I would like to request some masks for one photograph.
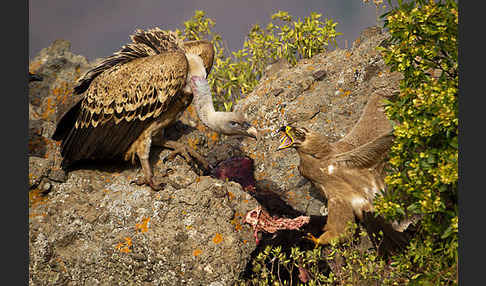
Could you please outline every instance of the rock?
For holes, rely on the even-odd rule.
[[[265,68],[264,76],[268,78],[269,77],[282,70],[290,68],[290,65],[286,58],[282,58],[270,64]]]
[[[250,228],[242,223],[243,215],[258,204],[238,183],[226,182],[208,177],[201,177],[188,186],[180,189],[172,188],[169,184],[163,191],[166,197],[147,188],[131,185],[125,176],[116,176],[109,172],[78,170],[70,173],[69,179],[52,190],[46,202],[30,208],[30,278],[42,285],[52,285],[67,278],[84,286],[93,279],[110,284],[124,284],[149,282],[153,285],[208,285],[212,283],[233,284],[239,273],[243,271],[255,247]],[[92,184],[87,178],[98,175],[104,183],[96,190],[87,193],[82,191]],[[174,176],[180,176],[188,171],[175,171]],[[67,268],[70,272],[60,271]]]
[[[28,156],[35,156],[43,158],[47,150],[47,145],[46,147],[47,142],[42,135],[43,129],[43,120],[33,119],[29,121],[29,127]]]
[[[320,81],[321,80],[327,75],[327,72],[324,70],[319,70],[317,71],[312,73],[312,77],[316,80]]]
[[[70,42],[63,40],[56,40],[52,45],[44,49],[30,62],[29,69],[32,72],[42,77],[43,80],[39,82],[33,82],[29,84],[29,103],[33,106],[38,108],[36,111],[43,120],[48,120],[55,123],[65,111],[67,107],[71,106],[80,97],[72,94],[72,90],[77,78],[90,68],[91,66],[83,56],[73,54],[70,50],[71,46]]]
[[[44,158],[37,157],[33,156],[29,156],[29,188],[31,189],[36,187],[40,183],[43,178],[47,176],[49,172],[52,167],[52,162]]]
[[[56,182],[65,182],[67,179],[67,175],[65,171],[59,168],[55,168],[57,169],[52,169],[49,174],[48,178]]]

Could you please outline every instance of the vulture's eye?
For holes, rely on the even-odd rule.
[[[239,125],[239,123],[234,121],[230,121],[229,123],[231,127],[238,127]]]
[[[247,129],[251,127],[251,125],[247,122],[243,122],[243,124],[242,124],[244,129]]]

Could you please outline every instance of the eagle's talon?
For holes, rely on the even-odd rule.
[[[315,247],[319,246],[320,242],[319,238],[317,238],[310,233],[307,233],[307,234],[305,238],[312,241],[313,243],[314,241]]]

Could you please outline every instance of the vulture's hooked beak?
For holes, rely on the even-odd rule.
[[[290,132],[291,132],[292,128],[291,126],[282,126],[278,131],[283,133],[282,137],[280,139],[280,144],[278,148],[277,147],[277,151],[291,147],[293,145],[294,141],[293,137]]]

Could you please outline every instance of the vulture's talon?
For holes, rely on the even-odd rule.
[[[163,183],[156,184],[153,179],[154,178],[148,179],[147,179],[144,177],[140,177],[130,182],[131,184],[135,184],[139,186],[147,185],[151,187],[154,191],[159,191],[166,185]]]
[[[204,158],[197,152],[195,150],[180,143],[172,141],[168,141],[163,145],[166,147],[173,149],[173,151],[164,159],[164,163],[167,160],[171,160],[175,158],[175,156],[180,155],[189,163],[195,159],[204,170],[209,170],[209,164],[205,158]]]

